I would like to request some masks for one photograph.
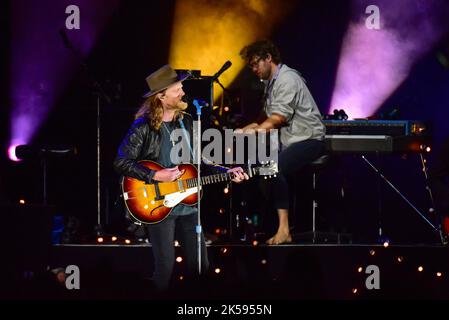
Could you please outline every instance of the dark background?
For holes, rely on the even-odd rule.
[[[167,62],[175,1],[155,2],[121,2],[114,12],[111,20],[97,41],[87,61],[92,78],[97,79],[112,100],[109,104],[101,101],[101,130],[102,222],[112,230],[120,230],[126,223],[121,212],[114,207],[118,189],[118,178],[112,169],[112,162],[117,148],[142,100],[141,96],[146,90],[144,79],[150,73]],[[319,227],[328,230],[349,231],[356,242],[376,242],[378,227],[381,220],[385,234],[396,242],[412,243],[437,241],[429,226],[362,162],[360,156],[353,155],[336,158],[321,174]],[[48,159],[48,202],[56,207],[56,214],[77,217],[88,234],[97,221],[96,204],[96,116],[97,100],[86,74],[80,66],[33,141],[37,145],[63,145],[76,146],[79,155],[70,159]],[[323,115],[330,102],[338,64],[341,42],[350,19],[350,1],[299,1],[290,14],[276,29],[271,38],[279,46],[284,62],[302,73]],[[447,121],[449,117],[449,70],[438,61],[437,54],[448,49],[449,39],[445,38],[415,65],[407,79],[382,106],[379,112],[387,112],[395,108],[399,109],[401,119],[417,119],[425,121],[431,129],[434,151],[427,156],[430,165],[442,139],[449,135]],[[8,160],[6,152],[9,132],[10,92],[10,42],[15,33],[10,28],[9,2],[3,2],[0,14],[1,44],[0,142],[2,140],[0,194],[0,200],[7,204],[16,204],[23,196],[30,203],[42,203],[42,165],[38,160],[15,163]],[[227,229],[224,238],[229,236],[230,221],[236,213],[249,217],[253,222],[256,215],[257,230],[270,233],[275,226],[275,211],[268,210],[256,188],[260,181],[253,181],[244,186],[235,186],[232,195],[233,214],[229,212],[229,195],[223,195],[223,185],[209,187],[204,199],[204,228],[213,234],[216,228]],[[406,157],[390,155],[379,158],[370,157],[396,185],[418,208],[426,213],[430,206],[418,155],[413,154]],[[249,122],[258,112],[258,97],[261,88],[255,77],[245,69],[229,88],[239,99],[235,107]],[[298,211],[292,218],[297,231],[307,230],[310,217],[311,172],[305,172],[298,181]],[[154,30],[148,42],[147,30]],[[221,207],[227,209],[224,214],[217,213]],[[340,196],[343,187],[346,197]]]

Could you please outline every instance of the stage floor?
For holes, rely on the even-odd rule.
[[[269,246],[262,244],[232,244],[208,245],[210,271],[193,285],[186,284],[183,261],[175,263],[174,290],[167,295],[160,295],[153,289],[151,281],[152,267],[151,244],[139,244],[80,244],[52,245],[47,271],[31,270],[24,261],[19,268],[15,268],[7,291],[3,294],[5,298],[50,299],[184,299],[217,300],[227,299],[258,300],[347,299],[351,300],[368,299],[449,299],[449,247],[441,245],[391,245],[387,247],[381,245],[331,244],[289,244],[277,246]],[[79,289],[67,290],[64,280],[57,282],[57,270],[61,277],[68,266],[76,266],[79,270]],[[177,248],[177,256],[182,257],[181,249]]]

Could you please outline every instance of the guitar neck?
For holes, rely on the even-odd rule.
[[[212,175],[204,176],[200,177],[201,185],[205,185],[222,182],[227,182],[231,180],[234,176],[232,172],[228,172],[224,173],[221,173]],[[190,178],[185,180],[189,188],[197,186],[198,182],[197,178]],[[248,174],[250,177],[256,175],[257,170],[256,168],[252,168],[248,170],[244,170],[244,172]]]

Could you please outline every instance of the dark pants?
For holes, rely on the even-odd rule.
[[[174,244],[176,228],[177,239],[180,243],[183,253],[183,260],[187,269],[187,276],[191,277],[198,275],[197,244],[197,235],[195,230],[197,223],[197,213],[181,216],[171,215],[158,224],[150,225],[148,227],[155,265],[153,276],[153,281],[157,289],[162,290],[166,290],[169,286],[174,267],[175,259],[175,249]],[[204,275],[209,267],[209,263],[205,243],[204,236],[202,233],[201,238],[201,270]]]
[[[316,140],[308,140],[294,143],[279,153],[278,157],[279,173],[273,184],[273,192],[275,199],[275,205],[276,209],[289,209],[289,186],[287,181],[287,177],[291,177],[297,173],[302,168],[315,160],[324,154],[325,150],[325,145],[324,141]]]

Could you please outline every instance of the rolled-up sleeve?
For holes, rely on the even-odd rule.
[[[288,120],[292,118],[294,113],[294,106],[298,98],[299,91],[299,87],[298,83],[294,77],[286,74],[285,76],[276,80],[271,96],[271,100],[269,104],[269,109],[270,115],[274,113],[284,116]]]

